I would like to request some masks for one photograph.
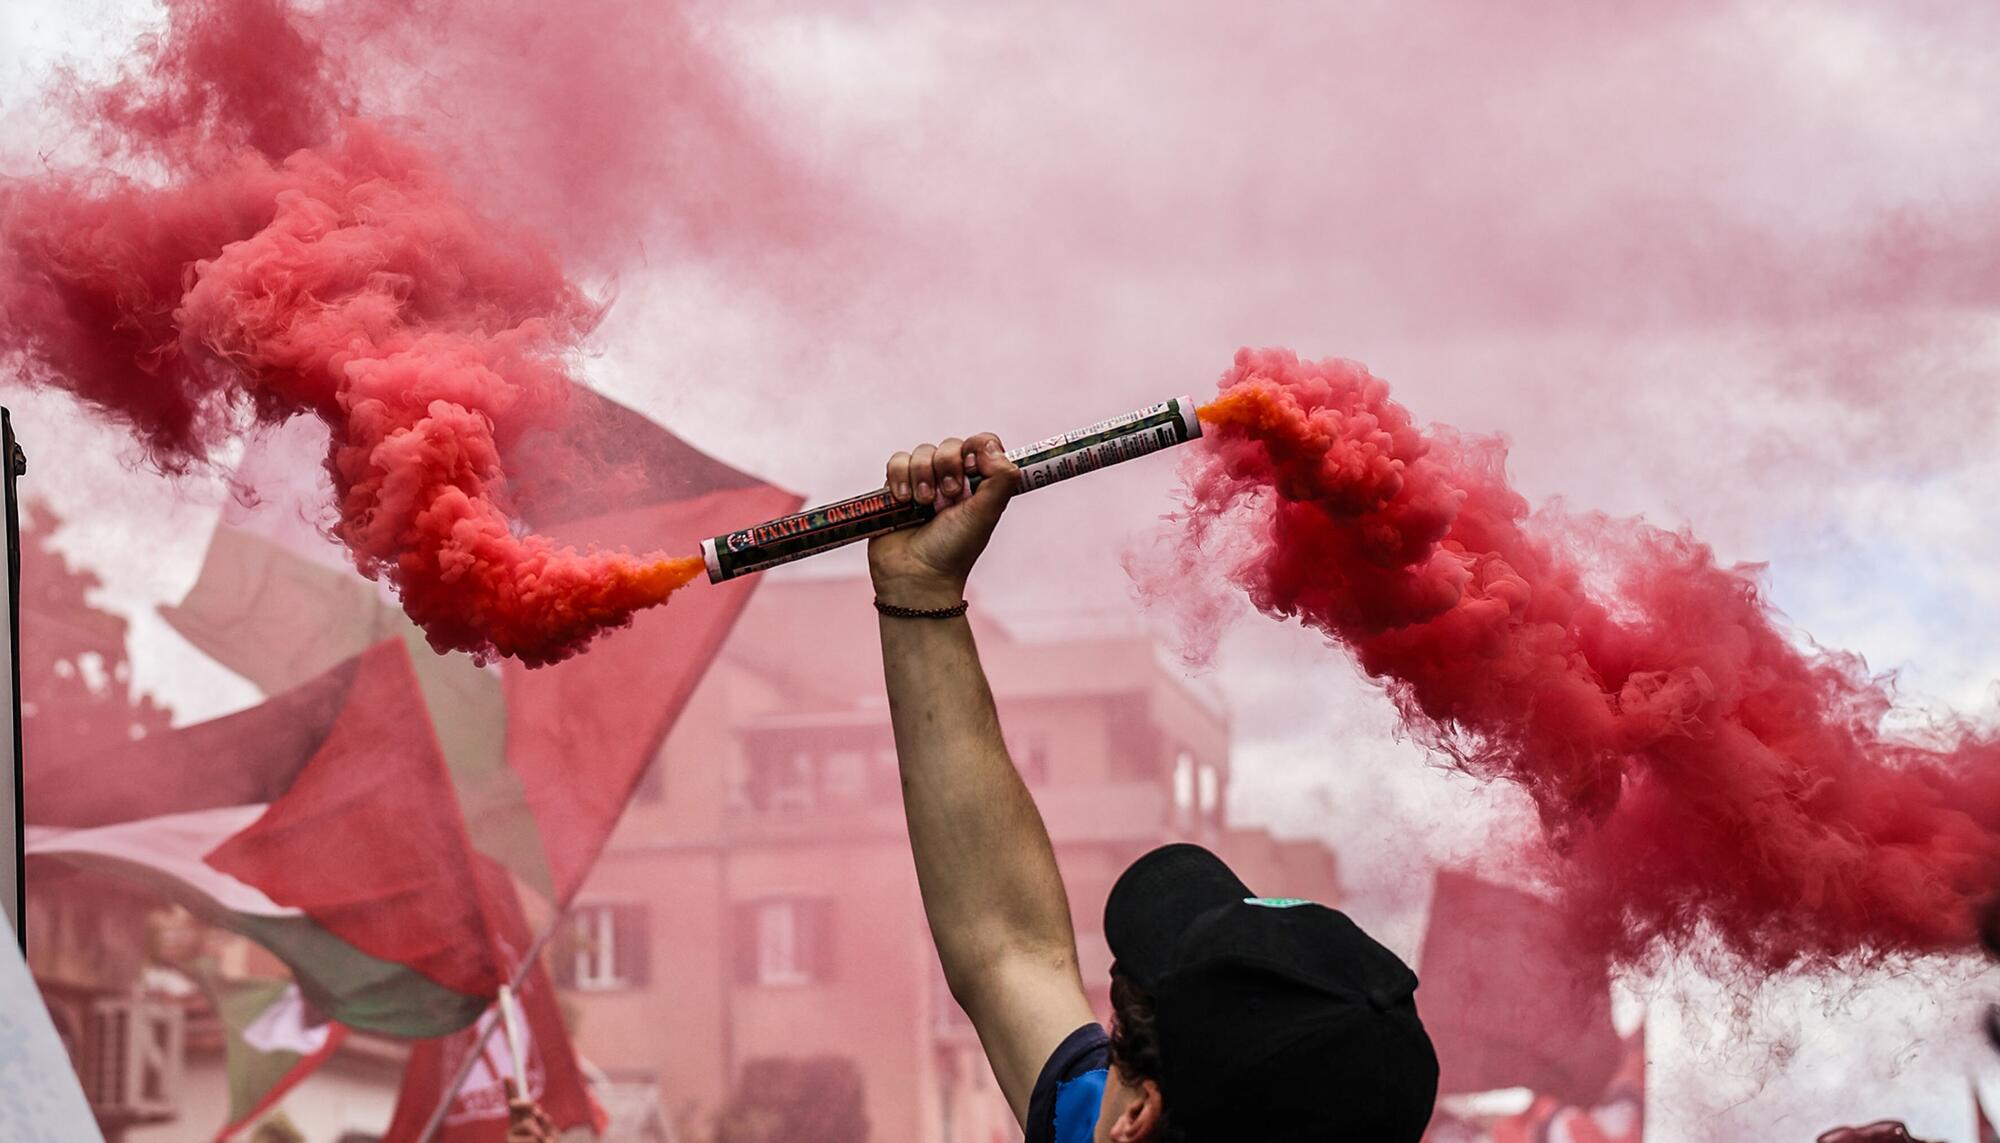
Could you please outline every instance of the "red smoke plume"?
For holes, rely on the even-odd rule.
[[[66,389],[130,425],[159,465],[172,471],[205,460],[247,420],[272,425],[307,412],[326,422],[340,519],[334,530],[364,574],[389,580],[435,648],[553,663],[691,580],[701,561],[574,550],[514,529],[503,457],[526,434],[558,424],[571,383],[566,360],[599,319],[602,307],[569,282],[543,243],[470,207],[421,149],[381,126],[349,116],[354,99],[316,34],[280,0],[171,0],[169,28],[125,79],[79,98],[101,126],[106,153],[164,169],[165,180],[55,174],[0,189],[0,357],[31,381]]]
[[[1705,932],[1760,969],[1971,947],[1975,907],[2000,870],[2000,744],[1963,729],[1934,744],[1896,738],[1883,729],[1892,694],[1856,657],[1802,648],[1786,636],[1750,569],[1722,567],[1696,538],[1634,522],[1534,513],[1506,481],[1503,443],[1416,423],[1380,380],[1352,361],[1308,362],[1285,350],[1240,351],[1219,396],[1201,410],[1211,446],[1191,462],[1190,561],[1230,552],[1229,574],[1262,612],[1307,623],[1351,651],[1420,735],[1472,774],[1515,781],[1533,797],[1580,916],[1616,957],[1636,959],[1658,938],[1682,947]]]

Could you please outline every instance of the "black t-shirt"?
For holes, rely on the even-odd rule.
[[[1026,1143],[1090,1143],[1101,1103],[1109,1062],[1108,1036],[1101,1026],[1092,1022],[1075,1030],[1054,1050],[1040,1073],[1032,1092],[1025,1131]]]

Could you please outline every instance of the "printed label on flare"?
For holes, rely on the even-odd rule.
[[[1178,444],[1200,433],[1190,398],[1177,398],[1008,452],[1022,471],[1021,491],[1025,492]]]
[[[701,546],[712,583],[773,567],[890,531],[920,524],[935,514],[931,507],[911,502],[899,504],[885,488],[706,540]],[[1021,493],[1163,449],[1201,435],[1193,401],[1184,396],[1010,451],[1006,454],[1022,469]]]

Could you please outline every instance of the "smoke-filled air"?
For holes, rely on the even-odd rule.
[[[1185,573],[1216,560],[1260,611],[1323,631],[1385,687],[1411,730],[1473,775],[1515,782],[1531,796],[1580,920],[1620,960],[1711,936],[1762,972],[1890,955],[1952,952],[1973,946],[1976,914],[2000,875],[2000,742],[1969,728],[1945,728],[1924,741],[1885,732],[1893,694],[1856,656],[1814,648],[1784,627],[1751,568],[1723,566],[1697,537],[1643,523],[1531,506],[1508,482],[1504,442],[1417,421],[1363,365],[1340,359],[1306,360],[1287,350],[1242,350],[1221,382],[1221,394],[1200,408],[1209,447],[1190,463]]]
[[[17,516],[20,905],[0,946],[1,1011],[47,1021],[48,1082],[0,1083],[0,1137],[486,1143],[537,1136],[693,1143],[965,1143],[1346,1137],[1402,1143],[1870,1143],[2000,1138],[2000,643],[2000,384],[2000,7],[1974,0],[1293,3],[842,0],[0,0],[0,406],[27,466],[0,487]],[[17,1128],[11,1089],[73,1093],[72,1131]]]
[[[170,26],[115,83],[71,95],[100,131],[103,147],[160,173],[154,178],[60,170],[0,189],[0,351],[29,381],[69,391],[129,427],[162,470],[206,463],[247,427],[314,415],[332,435],[326,464],[339,505],[334,532],[363,574],[388,581],[436,650],[515,658],[533,666],[562,660],[699,574],[700,558],[578,549],[520,529],[510,507],[507,456],[533,434],[561,426],[572,386],[571,359],[601,316],[602,304],[568,280],[554,252],[534,233],[480,213],[420,146],[387,125],[354,116],[344,76],[277,0],[179,0],[168,5]]]

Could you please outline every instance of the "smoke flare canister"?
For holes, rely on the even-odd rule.
[[[711,582],[719,582],[817,554],[893,530],[919,525],[935,515],[935,508],[914,501],[898,502],[886,488],[705,540],[701,546]],[[1022,470],[1019,492],[1027,492],[1191,440],[1202,434],[1193,398],[1182,396],[1007,452],[1007,456]]]

